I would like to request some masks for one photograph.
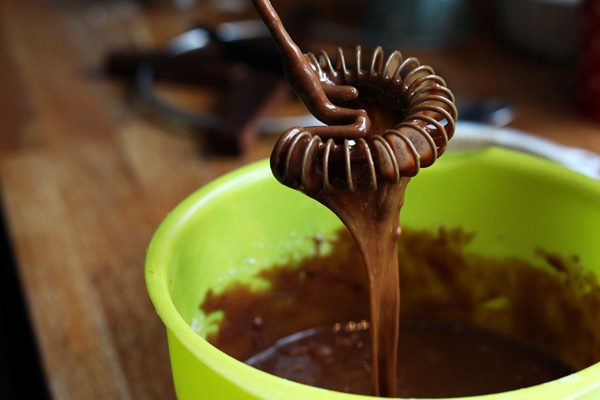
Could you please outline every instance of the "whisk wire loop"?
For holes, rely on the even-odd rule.
[[[447,87],[444,79],[437,75],[431,67],[422,64],[414,57],[404,58],[400,51],[394,51],[386,59],[383,50],[379,47],[372,51],[367,62],[361,47],[355,46],[353,67],[349,65],[343,50],[338,47],[334,62],[327,52],[309,53],[306,57],[322,85],[346,85],[355,87],[359,92],[365,88],[370,87],[399,99],[404,108],[395,125],[380,132],[369,131],[366,136],[348,140],[352,137],[322,138],[308,128],[292,128],[282,136],[272,152],[271,164],[277,178],[286,185],[306,191],[322,191],[347,190],[351,192],[359,190],[377,191],[380,183],[398,184],[402,178],[416,175],[422,167],[431,166],[443,152],[448,142],[453,136],[458,112],[454,103],[454,95]]]

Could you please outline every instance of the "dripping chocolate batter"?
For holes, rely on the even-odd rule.
[[[397,241],[400,234],[399,215],[408,181],[420,168],[431,165],[442,152],[453,133],[456,114],[453,97],[443,81],[430,67],[421,66],[415,58],[404,59],[399,52],[394,52],[385,60],[381,48],[376,49],[365,63],[361,48],[357,47],[352,67],[347,64],[343,51],[339,49],[335,63],[322,51],[318,57],[313,54],[303,54],[286,32],[277,14],[268,0],[252,0],[282,52],[284,68],[292,87],[314,115],[327,126],[298,127],[288,130],[277,143],[271,158],[271,167],[277,179],[286,185],[301,191],[320,202],[336,213],[351,233],[368,271],[373,391],[375,395],[396,396],[396,377],[400,303]]]

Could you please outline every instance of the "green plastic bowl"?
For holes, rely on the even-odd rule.
[[[272,177],[267,161],[261,161],[220,178],[191,195],[168,216],[154,235],[146,259],[146,283],[152,301],[167,330],[172,370],[178,399],[243,400],[355,400],[373,398],[324,390],[288,381],[257,370],[221,352],[202,338],[210,329],[211,323],[198,309],[209,287],[218,290],[237,280],[249,280],[258,270],[311,255],[315,248],[311,238],[316,234],[330,236],[342,225],[330,211],[299,193],[282,186]],[[478,151],[446,154],[434,167],[422,171],[409,185],[402,217],[403,226],[434,231],[441,226],[462,228],[477,235],[467,250],[500,257],[513,256],[539,263],[534,254],[537,248],[551,249],[565,255],[578,254],[583,266],[600,276],[600,182],[587,178],[558,165],[527,155],[495,148]],[[468,398],[480,400],[596,400],[600,399],[600,363],[564,378],[522,390]]]

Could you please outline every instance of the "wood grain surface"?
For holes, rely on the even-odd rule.
[[[145,9],[128,2],[26,0],[0,2],[0,180],[3,205],[46,376],[52,396],[57,399],[174,399],[163,327],[151,307],[144,285],[143,268],[146,247],[155,228],[171,208],[204,183],[239,166],[269,155],[274,137],[260,137],[243,157],[224,158],[212,153],[201,133],[173,122],[163,121],[131,97],[126,87],[102,77],[97,71],[109,49],[128,47],[153,47],[189,26],[194,19],[219,20],[207,10],[173,11],[166,6]],[[418,54],[423,62],[434,65],[457,93],[474,96],[500,96],[513,101],[519,113],[512,126],[567,144],[583,147],[600,153],[600,127],[579,116],[572,103],[573,69],[534,61],[485,39],[476,39],[463,47],[447,51]]]

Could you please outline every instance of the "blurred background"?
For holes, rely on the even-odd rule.
[[[163,329],[147,298],[142,271],[146,246],[154,230],[170,209],[201,185],[237,167],[268,156],[278,134],[293,125],[312,123],[311,117],[291,93],[281,71],[278,54],[248,0],[95,0],[6,0],[0,3],[0,191],[2,195],[0,310],[0,398],[117,399],[174,399]],[[600,154],[600,0],[272,0],[289,30],[304,50],[383,46],[388,52],[397,49],[435,68],[457,96],[460,120],[492,126],[500,136],[505,126],[565,145]],[[600,176],[600,166],[592,163],[587,175]]]

